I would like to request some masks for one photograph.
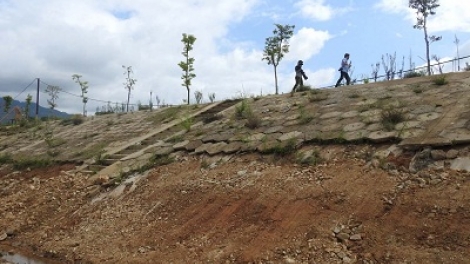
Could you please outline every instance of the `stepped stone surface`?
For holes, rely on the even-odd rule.
[[[467,195],[470,190],[470,109],[470,72],[445,74],[448,84],[440,86],[433,84],[434,76],[288,94],[225,101],[207,104],[161,108],[150,111],[88,117],[76,125],[58,120],[32,127],[11,126],[0,130],[0,154],[3,160],[10,156],[18,161],[53,159],[64,162],[53,167],[17,169],[13,166],[0,164],[0,253],[12,251],[8,247],[19,248],[45,258],[46,263],[228,263],[467,263],[470,258],[470,202]]]

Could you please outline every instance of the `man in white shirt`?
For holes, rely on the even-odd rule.
[[[349,61],[349,57],[350,57],[349,53],[345,53],[343,60],[342,58],[341,66],[339,69],[341,75],[336,84],[335,87],[338,87],[343,79],[346,79],[347,85],[350,85],[350,77],[348,73],[351,66],[351,64]]]

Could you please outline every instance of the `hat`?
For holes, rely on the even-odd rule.
[[[298,65],[303,65],[303,61],[301,60],[299,60],[298,63]]]

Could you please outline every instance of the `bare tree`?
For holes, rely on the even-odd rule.
[[[460,71],[460,61],[459,48],[459,44],[460,40],[458,39],[456,35],[455,36],[454,44],[456,44],[457,52],[457,71]]]
[[[127,88],[128,92],[127,103],[126,108],[126,112],[130,111],[129,110],[129,105],[131,92],[134,88],[134,86],[137,80],[133,78],[131,78],[131,74],[133,74],[132,66],[124,66],[124,65],[121,67],[127,70],[123,74],[127,76],[126,78],[126,82],[124,84],[126,90]]]
[[[441,5],[438,4],[438,0],[409,0],[409,7],[416,10],[417,18],[417,22],[414,26],[414,28],[419,29],[423,29],[424,34],[424,38],[426,46],[426,51],[427,69],[428,75],[431,75],[431,66],[430,51],[429,49],[430,43],[440,40],[443,37],[439,36],[429,36],[427,29],[427,19],[429,15],[435,15],[435,9]]]
[[[375,64],[371,64],[372,70],[372,76],[374,80],[374,82],[377,82],[378,74],[378,73],[380,69],[380,62],[378,62],[374,65]]]
[[[443,74],[443,65],[440,61],[440,59],[437,55],[433,55],[432,58],[436,61],[438,65],[438,69],[440,74]]]
[[[211,103],[213,103],[215,100],[215,93],[210,93],[209,92],[208,97]]]
[[[45,91],[50,97],[50,99],[47,99],[47,103],[49,104],[51,110],[54,110],[57,105],[56,101],[59,97],[58,95],[61,90],[62,89],[58,86],[56,86],[48,85]]]
[[[202,102],[203,96],[203,95],[201,91],[195,91],[194,93],[195,99],[197,104],[200,104]]]
[[[387,80],[393,80],[395,76],[396,70],[396,52],[392,55],[387,53],[384,57],[384,55],[382,55],[382,64],[384,68],[386,79]]]

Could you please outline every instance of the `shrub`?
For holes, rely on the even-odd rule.
[[[443,85],[448,84],[448,82],[445,76],[443,75],[436,77],[433,79],[433,83],[436,85],[440,85],[439,86]]]
[[[247,100],[245,98],[240,104],[236,106],[235,111],[235,118],[237,119],[241,119],[250,117],[252,115],[252,111],[250,106]]]
[[[79,125],[83,123],[84,121],[84,119],[82,115],[78,114],[75,114],[70,117],[71,118],[65,119],[64,119],[59,123],[64,126],[71,125]]]
[[[251,129],[254,129],[260,126],[261,122],[260,118],[257,116],[253,114],[251,114],[251,115],[247,117],[247,123],[246,121],[245,126]]]
[[[397,109],[389,108],[390,109],[386,109],[382,110],[381,115],[381,123],[385,130],[390,131],[394,130],[395,125],[405,120],[405,116],[403,111],[401,109]]]

